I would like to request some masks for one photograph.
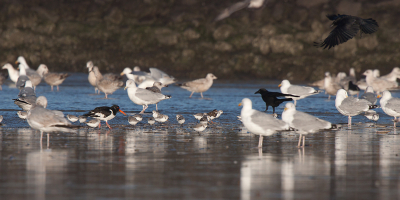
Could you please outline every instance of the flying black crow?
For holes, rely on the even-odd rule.
[[[328,37],[324,41],[320,43],[314,41],[314,46],[326,48],[330,49],[331,48],[342,43],[346,42],[356,36],[361,28],[361,37],[363,33],[368,34],[372,34],[378,30],[378,24],[375,20],[371,18],[367,19],[363,19],[359,17],[347,15],[342,15],[338,14],[338,15],[332,14],[334,15],[327,15],[327,18],[333,21],[331,26],[336,26],[330,33]]]

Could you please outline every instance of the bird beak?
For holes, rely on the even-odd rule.
[[[123,89],[125,90],[129,87],[127,86]]]
[[[123,76],[124,74],[124,72],[121,72],[120,75]]]
[[[239,103],[238,106],[242,106],[242,103]]]
[[[284,111],[285,111],[289,108],[287,108],[285,106]]]
[[[281,87],[282,85],[283,84],[279,84],[278,87]]]
[[[378,96],[377,94],[377,98],[381,98],[383,96],[379,94]]]
[[[19,62],[17,61],[15,61],[15,64],[19,64]]]
[[[119,108],[119,112],[120,112],[125,115],[127,114],[125,113],[121,110]]]
[[[261,93],[258,91],[253,94],[256,94]]]

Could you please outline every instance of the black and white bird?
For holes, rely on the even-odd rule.
[[[185,121],[185,118],[181,115],[177,114],[179,115],[176,115],[176,119],[178,123],[182,125]]]
[[[154,117],[150,117],[148,120],[148,124],[152,125],[156,122],[155,121]]]
[[[142,121],[143,118],[141,114],[135,114],[134,116],[139,122]]]
[[[238,2],[234,4],[229,7],[224,9],[215,19],[215,21],[219,21],[228,17],[233,13],[242,9],[247,8],[245,7],[252,8],[259,8],[263,6],[268,1],[266,0],[243,0],[245,1]]]
[[[28,114],[26,111],[18,111],[17,113],[18,117],[22,119],[26,119]]]
[[[204,131],[207,127],[207,124],[206,124],[198,123],[200,124],[196,124],[193,128],[194,130],[200,134],[200,132]]]
[[[82,123],[86,122],[87,118],[84,116],[78,116],[78,119],[80,123]]]
[[[223,115],[223,111],[221,110],[214,109],[214,110],[207,113],[208,116],[210,116],[210,120],[212,120],[220,117],[221,115],[222,113]]]
[[[333,21],[331,27],[336,26],[330,33],[324,41],[320,43],[314,41],[314,45],[318,47],[328,48],[329,49],[338,45],[346,42],[351,39],[358,34],[359,30],[361,30],[361,37],[363,33],[368,34],[372,34],[378,30],[378,24],[375,20],[371,18],[367,19],[363,19],[359,17],[355,16],[335,14],[330,15],[326,15],[328,19]]]
[[[261,94],[261,96],[266,105],[266,110],[264,111],[267,111],[270,105],[273,109],[273,115],[275,112],[275,108],[279,106],[282,103],[286,101],[291,101],[294,99],[290,98],[285,98],[279,99],[276,97],[286,97],[284,96],[300,97],[295,95],[290,94],[286,94],[278,92],[270,92],[264,88],[262,88],[255,92],[255,94]]]
[[[135,125],[140,121],[138,120],[133,116],[129,116],[128,119],[129,124],[134,125]]]
[[[110,120],[114,118],[116,116],[117,112],[121,112],[122,114],[126,115],[119,107],[118,105],[114,105],[110,107],[105,106],[101,107],[97,107],[93,110],[92,110],[82,116],[88,117],[92,117],[106,122],[106,125],[110,128],[108,129],[112,129],[108,123],[108,120]],[[101,126],[100,122],[99,124],[99,128]]]

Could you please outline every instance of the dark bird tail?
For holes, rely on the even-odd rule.
[[[373,109],[381,107],[378,105],[371,105],[370,104],[369,109]]]

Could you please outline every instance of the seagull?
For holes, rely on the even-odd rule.
[[[127,67],[121,72],[120,76],[126,75],[128,79],[130,79],[134,80],[136,84],[139,84],[143,82],[146,78],[147,77],[152,76],[148,73],[143,72],[143,75],[138,75],[134,73],[141,73],[140,68],[141,67],[135,66],[133,69],[133,70]],[[152,67],[151,69],[153,69]]]
[[[329,96],[328,95],[328,100],[330,100],[331,96],[335,96],[338,90],[343,88],[339,85],[339,84],[332,80],[332,78],[329,72],[326,72],[325,74],[325,78],[324,87],[326,92]]]
[[[30,80],[29,80],[25,82],[25,88],[20,91],[17,99],[13,99],[15,104],[21,108],[25,111],[26,111],[30,110],[33,105],[35,105],[36,101],[37,100],[36,95],[32,87],[32,84]],[[45,108],[47,107],[45,106],[44,106]]]
[[[19,71],[14,68],[13,67],[10,63],[6,63],[2,68],[3,69],[7,69],[8,71],[9,76],[11,80],[15,83],[17,82],[19,75]]]
[[[185,118],[181,115],[177,114],[179,115],[176,115],[176,119],[179,124],[181,125],[185,122]]]
[[[368,86],[372,86],[374,90],[377,94],[379,94],[384,91],[389,89],[397,87],[397,83],[389,81],[390,80],[380,78],[374,76],[374,73],[371,69],[367,70],[362,74],[366,76],[366,81]]]
[[[44,64],[40,64],[38,68],[38,71],[39,73],[43,78],[46,83],[51,86],[51,91],[53,91],[53,86],[57,86],[57,91],[59,91],[59,85],[62,84],[65,79],[70,75],[66,73],[59,73],[49,72],[49,71],[48,67]]]
[[[339,89],[337,93],[335,101],[335,105],[338,111],[342,114],[346,116],[348,116],[348,126],[351,127],[351,117],[354,116],[361,114],[362,112],[366,112],[370,110],[371,109],[379,107],[376,105],[371,105],[370,102],[364,99],[359,99],[351,96],[349,97],[347,93],[344,89]]]
[[[173,83],[177,81],[176,80],[175,78],[156,68],[149,68],[150,73],[144,72],[139,70],[137,72],[135,68],[132,74],[140,76],[137,78],[140,78],[145,77],[145,79],[137,86],[140,88],[144,88],[153,86],[153,83],[156,82],[160,82],[164,85],[168,85]]]
[[[100,92],[97,87],[96,82],[96,77],[93,70],[94,65],[92,61],[88,61],[86,65],[88,69],[88,80],[91,85],[95,88],[95,94],[100,93]]]
[[[398,87],[397,80],[399,77],[400,79],[400,68],[398,67],[394,67],[390,73],[386,75],[380,77],[380,78],[385,79],[392,82],[396,83]]]
[[[98,88],[101,92],[105,93],[105,97],[107,100],[108,94],[111,94],[121,87],[123,86],[122,76],[103,76],[100,72],[98,68],[99,67],[94,66],[92,70],[93,70],[96,77],[96,84]]]
[[[368,34],[372,34],[378,30],[378,24],[375,20],[371,18],[367,19],[363,19],[359,17],[355,16],[335,14],[325,16],[329,19],[333,21],[331,27],[336,26],[330,33],[328,37],[324,41],[320,43],[314,41],[314,45],[318,47],[328,48],[329,49],[338,45],[346,42],[354,37],[361,29],[361,37],[363,33]]]
[[[280,130],[285,130],[289,129],[289,125],[285,122],[281,120],[275,118],[271,115],[252,109],[252,103],[250,99],[244,98],[239,106],[243,105],[241,112],[241,118],[244,125],[249,131],[256,135],[260,135],[259,141],[258,148],[262,148],[263,140],[263,136],[269,136]]]
[[[281,92],[286,94],[290,94],[295,95],[300,97],[295,97],[291,98],[294,100],[294,105],[296,105],[296,101],[300,99],[302,99],[311,95],[314,95],[319,93],[321,91],[318,91],[311,87],[295,85],[291,85],[289,81],[287,80],[283,80],[280,85],[277,86],[280,87]]]
[[[43,96],[39,96],[36,101],[36,102],[28,112],[27,121],[30,126],[34,129],[39,130],[41,134],[40,141],[41,143],[43,135],[43,132],[76,132],[72,129],[79,127],[71,124],[65,117],[64,119],[64,114],[60,111],[53,110],[49,110],[44,107],[44,105],[47,105],[47,99]],[[47,134],[48,139],[50,134]]]
[[[3,117],[4,116],[0,115],[0,124],[3,120]]]
[[[67,119],[72,122],[74,122],[78,121],[78,117],[73,115],[68,115],[70,114],[66,115]]]
[[[398,122],[397,116],[398,117],[400,117],[400,98],[398,98],[392,97],[391,93],[387,90],[383,92],[382,97],[380,101],[380,104],[383,111],[388,115],[394,117],[394,128],[396,128],[396,122]]]
[[[98,126],[99,126],[101,121],[98,119],[93,119],[91,120],[87,121],[89,122],[84,122],[84,123],[93,128],[97,127]]]
[[[191,98],[194,92],[200,93],[201,94],[201,98],[203,98],[203,94],[202,93],[206,91],[212,86],[214,78],[215,79],[217,79],[217,77],[211,73],[208,73],[206,77],[206,78],[197,79],[192,81],[182,83],[177,85],[184,89],[185,89],[192,92],[189,98]]]
[[[371,105],[376,105],[377,101],[377,97],[374,92],[373,87],[369,86],[368,86],[365,91],[360,97],[360,99],[364,99],[370,102]]]
[[[137,88],[135,82],[132,80],[127,80],[125,90],[127,90],[128,96],[130,100],[134,103],[138,105],[143,105],[143,110],[139,113],[142,114],[148,107],[148,105],[152,104],[156,104],[162,100],[169,99],[171,98],[171,96],[153,92],[152,91],[140,88]]]
[[[140,121],[138,120],[133,116],[129,116],[128,119],[129,124],[134,125],[135,125]]]
[[[126,115],[119,107],[118,105],[114,105],[110,107],[105,106],[101,107],[97,107],[93,110],[92,110],[82,116],[88,117],[92,117],[106,122],[106,125],[110,128],[108,129],[112,129],[108,123],[107,121],[112,119],[116,116],[117,112],[121,112],[122,114]],[[99,129],[101,125],[102,124],[99,124]]]
[[[284,110],[282,113],[282,120],[287,123],[288,123],[290,127],[295,128],[298,133],[300,133],[299,141],[298,143],[298,147],[303,147],[305,146],[305,136],[303,136],[303,144],[304,145],[300,146],[301,142],[302,135],[305,135],[309,133],[314,133],[322,129],[328,129],[332,127],[332,124],[329,122],[318,118],[306,113],[299,111],[297,111],[295,106],[294,104],[289,102],[285,106]]]
[[[215,19],[215,21],[219,21],[228,17],[233,13],[242,9],[247,8],[245,7],[252,8],[259,8],[263,6],[267,1],[263,0],[243,0],[245,1],[238,2],[234,4],[229,7],[224,9]]]
[[[275,112],[275,108],[285,101],[291,101],[294,99],[290,98],[285,98],[279,99],[276,97],[283,97],[287,96],[296,97],[300,97],[298,96],[289,94],[285,94],[277,92],[270,92],[264,88],[262,88],[255,92],[255,94],[261,94],[261,96],[266,105],[266,110],[264,111],[267,111],[269,106],[271,106],[273,109],[273,115]]]
[[[7,76],[2,73],[0,73],[0,90],[2,90],[2,86],[7,78]]]
[[[161,89],[164,87],[168,87],[168,85],[164,85],[160,82],[154,82],[152,87],[146,87],[145,89],[149,90],[156,93],[160,93],[161,95]],[[156,110],[158,110],[158,103],[156,103]]]
[[[16,64],[19,64],[19,67],[24,67],[26,71],[26,75],[28,76],[32,83],[34,90],[35,90],[37,85],[39,85],[42,79],[42,76],[36,71],[30,68],[25,59],[23,56],[19,56],[17,59]]]
[[[20,63],[19,70],[19,76],[16,83],[16,87],[20,90],[24,88],[26,80],[30,80],[26,74],[26,72],[25,68],[21,66],[21,65]]]

